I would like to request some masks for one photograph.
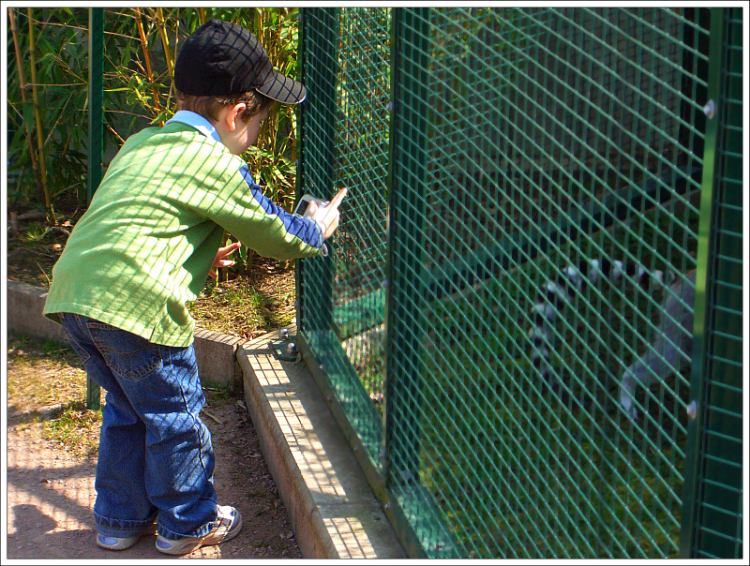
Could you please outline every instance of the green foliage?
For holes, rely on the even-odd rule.
[[[35,170],[34,159],[46,165],[48,186],[52,207],[71,212],[85,199],[88,149],[88,10],[75,8],[37,8],[32,10],[14,9],[15,32],[8,40],[8,192],[10,208],[20,209],[40,207],[38,174]],[[202,23],[211,18],[232,21],[252,31],[265,47],[276,69],[294,77],[297,73],[298,9],[274,8],[237,9],[233,8],[109,8],[104,10],[104,162],[105,168],[126,138],[146,126],[163,124],[175,111],[176,101],[172,73],[180,43]],[[296,145],[296,121],[294,109],[275,104],[259,135],[258,146],[244,155],[254,176],[270,197],[288,207],[294,200]],[[39,112],[43,143],[41,151],[36,145],[34,111]],[[35,67],[38,100],[35,106],[31,94],[31,64]],[[29,24],[34,29],[34,51],[29,46]]]
[[[47,234],[49,229],[46,225],[34,222],[35,223],[31,223],[21,236],[21,240],[22,239],[29,242],[38,242],[43,240]]]
[[[16,31],[8,39],[7,95],[8,129],[9,196],[11,205],[32,206],[39,201],[40,177],[34,170],[33,157],[46,166],[46,182],[52,202],[64,201],[67,194],[75,194],[79,187],[85,184],[85,128],[81,127],[81,120],[84,124],[87,116],[82,112],[86,99],[86,72],[81,67],[81,46],[86,44],[85,24],[86,11],[59,8],[40,10],[13,10]],[[35,129],[35,110],[39,116],[43,153],[39,152]],[[29,49],[29,13],[34,31],[35,48],[32,53]],[[18,44],[24,89],[19,74],[19,61],[13,43]],[[35,105],[31,83],[35,74],[37,97]],[[29,134],[33,135],[34,155],[29,151]]]

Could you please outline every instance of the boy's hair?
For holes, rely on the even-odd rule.
[[[253,116],[261,112],[272,105],[274,101],[268,97],[258,92],[253,90],[245,92],[239,95],[231,96],[207,96],[186,94],[178,90],[176,91],[178,110],[188,110],[199,114],[213,121],[217,121],[222,108],[226,106],[242,102],[247,104],[246,110],[242,113],[241,117],[245,122]]]

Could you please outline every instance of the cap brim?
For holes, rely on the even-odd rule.
[[[274,71],[270,78],[261,86],[256,88],[257,91],[274,100],[284,104],[299,104],[306,98],[306,88],[301,83]]]

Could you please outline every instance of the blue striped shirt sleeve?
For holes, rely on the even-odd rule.
[[[317,223],[311,219],[287,212],[264,195],[260,186],[256,184],[247,166],[243,165],[239,170],[248,186],[254,199],[267,214],[277,216],[282,222],[286,231],[290,234],[300,239],[305,243],[316,248],[321,248],[324,242],[322,233]]]

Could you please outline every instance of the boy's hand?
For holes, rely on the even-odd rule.
[[[229,267],[235,265],[235,261],[224,259],[229,255],[240,248],[240,242],[235,242],[227,246],[219,248],[215,257],[211,268],[209,272],[209,276],[216,281],[218,277],[216,269],[218,268]]]
[[[348,190],[347,188],[342,188],[331,200],[326,206],[319,206],[315,203],[311,202],[306,212],[306,216],[313,218],[321,228],[324,240],[329,238],[335,231],[339,224],[340,214],[338,208],[346,195]]]

